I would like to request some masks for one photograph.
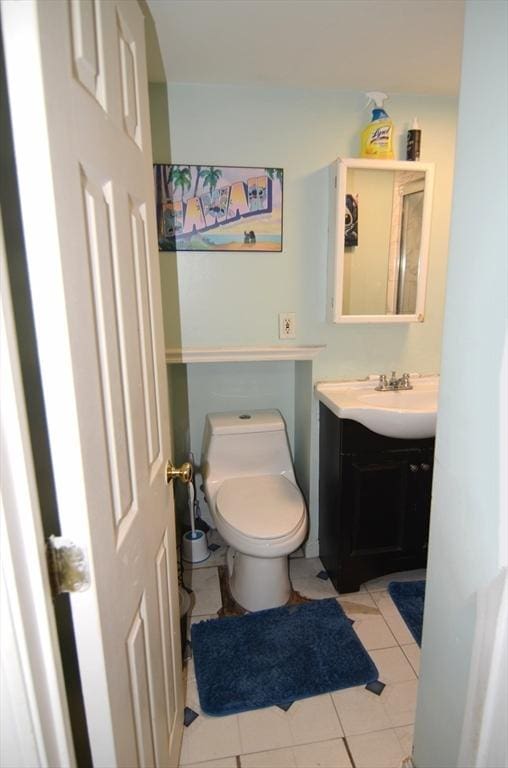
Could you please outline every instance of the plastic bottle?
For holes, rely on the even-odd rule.
[[[393,146],[393,132],[394,128],[393,123],[383,107],[384,101],[388,98],[386,94],[382,92],[369,92],[365,94],[368,98],[367,107],[372,101],[375,105],[372,114],[371,122],[364,128],[361,134],[361,149],[360,156],[363,158],[378,159],[394,159]]]
[[[421,137],[421,132],[416,116],[413,120],[412,128],[407,133],[407,142],[406,159],[412,161],[418,161],[420,157]]]

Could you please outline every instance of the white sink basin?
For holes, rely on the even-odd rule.
[[[435,433],[437,413],[439,382],[439,376],[411,377],[412,390],[376,391],[377,381],[335,382],[326,382],[318,383],[315,388],[317,397],[339,418],[355,420],[372,431],[385,436],[404,439],[412,439],[433,437]]]

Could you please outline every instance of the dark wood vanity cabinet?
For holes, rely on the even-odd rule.
[[[379,435],[356,422],[337,418],[327,407],[320,403],[320,446],[319,527],[320,557],[336,588],[341,593],[357,591],[363,582],[387,573],[423,567],[426,563],[431,494],[434,445],[434,438],[411,440],[390,438]]]

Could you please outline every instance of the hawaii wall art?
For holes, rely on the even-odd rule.
[[[282,216],[283,170],[279,168],[262,168],[221,166],[157,164],[153,166],[156,196],[159,251],[269,251],[280,252],[282,248]]]

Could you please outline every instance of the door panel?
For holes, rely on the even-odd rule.
[[[146,208],[145,204],[135,205],[130,200],[131,227],[135,267],[138,321],[140,330],[140,341],[141,345],[140,354],[144,391],[146,438],[148,461],[152,474],[160,470],[160,463],[163,459],[161,451],[160,418],[161,420],[159,393],[155,376],[157,368],[156,350],[154,346],[154,309],[152,295],[152,287],[149,281],[149,264],[147,243]]]
[[[95,184],[83,172],[81,176],[84,204],[88,251],[95,311],[95,330],[97,335],[100,358],[102,395],[107,443],[107,453],[115,526],[119,527],[122,521],[135,511],[136,506],[134,449],[129,431],[128,392],[126,387],[128,363],[123,352],[120,342],[122,332],[121,313],[118,277],[120,266],[116,257],[117,249],[113,249],[115,220],[112,214],[112,189],[109,183],[102,188]]]
[[[139,94],[138,90],[139,74],[139,61],[134,37],[130,30],[120,6],[118,5],[116,10],[117,16],[117,24],[118,46],[120,54],[120,75],[124,126],[127,134],[132,139],[141,147],[141,127],[139,117]]]
[[[95,98],[104,106],[103,68],[100,63],[98,44],[99,37],[97,25],[97,19],[94,0],[70,0],[70,21],[72,40],[72,50],[75,76],[94,98]]]
[[[129,663],[131,694],[134,715],[138,764],[142,766],[155,766],[154,746],[155,742],[155,735],[152,731],[152,723],[154,719],[154,688],[148,650],[149,646],[145,595],[143,594],[128,635],[126,643]]]
[[[173,694],[175,687],[174,673],[175,669],[172,657],[171,635],[172,627],[172,616],[170,610],[170,595],[171,551],[168,533],[166,530],[156,557],[157,573],[158,612],[160,625],[160,633],[163,640],[163,673],[167,718],[167,731],[169,739],[175,715],[175,698]]]
[[[130,0],[28,2],[7,2],[1,12],[8,44],[7,63],[27,255],[55,481],[62,534],[87,549],[93,582],[89,592],[72,595],[71,602],[92,753],[95,766],[177,765],[183,705],[182,700],[175,529],[172,493],[165,484],[164,469],[170,443],[158,253],[154,210],[143,19],[138,3]]]

